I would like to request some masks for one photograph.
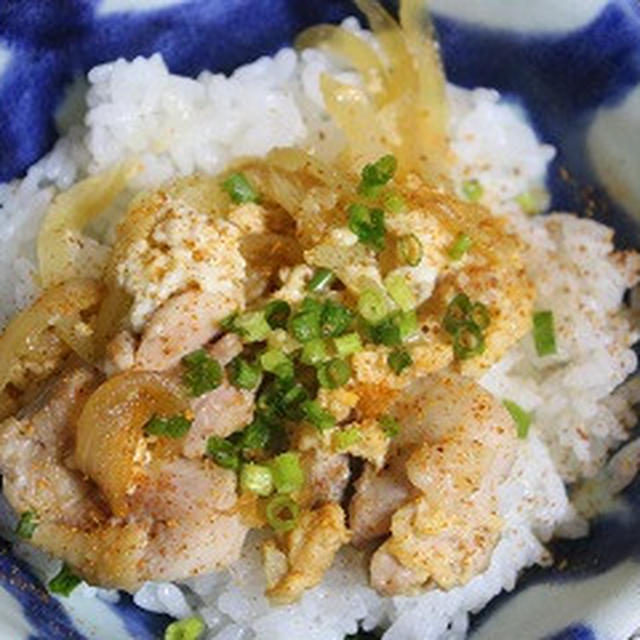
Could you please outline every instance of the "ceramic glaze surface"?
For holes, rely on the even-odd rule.
[[[631,212],[640,212],[640,5],[635,0],[432,0],[449,80],[464,86],[491,86],[520,103],[529,115],[541,138],[559,148],[548,178],[555,208],[585,211],[585,193],[596,206],[595,215],[616,229],[620,246],[640,246],[638,227]],[[16,177],[51,148],[55,138],[54,114],[72,80],[100,62],[161,52],[173,72],[194,76],[203,69],[228,72],[235,67],[284,46],[305,26],[322,21],[335,22],[356,11],[348,0],[301,2],[297,0],[78,0],[3,0],[0,4],[0,182]],[[595,522],[589,539],[554,543],[553,551],[564,570],[537,568],[526,573],[515,592],[497,599],[473,621],[473,638],[556,638],[580,640],[627,640],[640,632],[640,481],[636,481],[621,497],[615,509]],[[63,601],[49,596],[25,565],[13,557],[6,542],[0,548],[0,638],[43,640],[95,638],[147,640],[160,637],[169,619],[140,611],[124,595],[116,604],[74,595]],[[561,169],[568,169],[573,179],[566,180]]]

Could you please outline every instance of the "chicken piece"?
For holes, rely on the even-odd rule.
[[[301,597],[304,591],[318,584],[327,570],[332,564],[338,549],[349,541],[350,536],[344,522],[344,513],[339,505],[331,503],[310,511],[306,511],[301,515],[299,523],[295,529],[285,535],[282,541],[282,549],[278,549],[274,540],[267,541],[263,548],[263,554],[268,582],[267,595],[274,604],[287,604],[295,601]]]
[[[156,311],[145,328],[136,356],[136,367],[148,371],[164,371],[176,365],[183,356],[197,349],[210,340],[219,332],[219,322],[235,310],[238,306],[233,300],[198,290],[189,290],[171,298]]]
[[[183,446],[183,452],[186,457],[191,458],[199,457],[204,454],[207,440],[212,435],[224,438],[243,428],[253,420],[254,404],[254,396],[253,392],[236,388],[225,381],[217,388],[194,399],[191,404],[191,408],[194,418],[190,429],[185,438]]]
[[[0,420],[16,413],[21,406],[28,404],[38,395],[41,386],[47,378],[62,367],[71,350],[66,343],[57,336],[55,329],[52,327],[47,330],[29,337],[29,349],[27,354],[20,358],[16,364],[12,367],[9,380],[1,395],[2,401],[0,405]]]
[[[172,581],[203,573],[222,569],[238,558],[248,529],[232,509],[236,501],[235,474],[209,463],[202,464],[182,459],[167,461],[157,461],[150,465],[132,497],[133,511],[127,520],[113,519],[95,526],[79,529],[44,520],[36,529],[31,542],[64,559],[89,582],[107,587],[135,591],[147,580]]]
[[[3,478],[3,493],[17,512],[34,511],[39,518],[56,517],[69,526],[81,526],[101,517],[103,507],[100,498],[91,485],[86,483],[80,473],[65,466],[65,460],[73,453],[74,441],[74,424],[79,409],[99,382],[99,374],[85,365],[79,365],[68,370],[44,389],[39,398],[17,418],[10,417],[0,425],[0,468]]]
[[[313,507],[330,502],[340,503],[348,484],[350,475],[348,456],[340,454],[332,454],[326,451],[316,450],[303,451],[300,460],[305,479],[305,483],[298,501],[301,506]]]
[[[225,334],[211,345],[207,347],[210,356],[219,362],[223,367],[230,363],[233,359],[241,353],[243,349],[243,344],[241,339],[238,334],[229,332]]]
[[[190,460],[179,455],[182,443],[171,438],[145,437],[142,427],[157,407],[172,407],[170,378],[161,385],[161,375],[130,371],[111,378],[94,391],[101,376],[88,366],[72,362],[59,379],[53,380],[37,402],[18,417],[6,420],[0,427],[0,469],[4,475],[3,491],[16,512],[35,511],[37,524],[32,540],[33,544],[65,560],[85,579],[103,586],[134,591],[146,580],[174,580],[223,568],[238,557],[248,529],[237,512],[236,475],[206,459]],[[80,426],[93,432],[88,455],[106,461],[112,472],[109,476],[80,472],[77,448]],[[114,494],[122,468],[131,467],[121,496]],[[122,503],[123,507],[117,514],[115,504]],[[106,401],[113,413],[103,410]]]
[[[133,367],[135,363],[136,342],[134,337],[128,330],[123,330],[115,335],[113,339],[107,344],[106,349],[104,367],[105,373],[109,376],[125,371]]]
[[[367,542],[385,535],[389,532],[393,513],[409,499],[416,492],[408,481],[402,464],[397,463],[376,474],[376,469],[370,464],[366,464],[362,474],[355,483],[355,493],[349,505],[349,528],[353,535],[352,543],[356,546],[364,546]]]
[[[144,478],[140,480],[132,499],[132,511],[137,519],[151,519],[153,535],[140,563],[139,579],[169,581],[220,569],[239,557],[247,530],[240,520],[239,516],[231,512],[236,503],[236,474],[231,470],[221,468],[208,461],[194,461],[177,458],[172,460],[157,460],[146,466]]]
[[[377,554],[389,553],[403,566],[421,577],[423,585],[431,581],[446,589],[462,584],[485,568],[502,529],[502,523],[497,510],[497,490],[508,474],[515,458],[517,442],[511,418],[500,402],[472,380],[453,373],[429,376],[415,382],[406,390],[390,411],[402,426],[400,432],[394,440],[391,456],[406,456],[405,467],[407,478],[418,494],[397,510],[391,518],[391,536],[374,555],[371,567],[371,579],[374,586],[384,592],[405,593],[404,586],[396,580],[390,586],[387,575],[378,571],[390,563],[376,560]],[[411,592],[417,584],[406,584],[406,591]]]

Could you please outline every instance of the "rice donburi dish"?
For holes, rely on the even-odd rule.
[[[85,113],[23,180],[2,186],[0,205],[14,217],[5,268],[14,274],[1,292],[7,321],[0,343],[0,465],[7,523],[19,550],[40,562],[52,593],[116,598],[114,589],[131,592],[137,605],[179,618],[167,628],[165,638],[336,638],[373,629],[388,639],[465,637],[469,615],[514,583],[523,567],[553,561],[544,546],[553,535],[584,536],[600,495],[623,488],[635,474],[628,444],[609,462],[610,452],[628,438],[639,390],[632,378],[639,318],[622,296],[639,281],[640,257],[633,251],[615,251],[611,229],[568,212],[549,212],[544,172],[555,150],[539,142],[519,111],[490,89],[466,90],[447,84],[422,1],[401,1],[397,21],[372,0],[357,0],[371,30],[348,18],[341,26],[319,25],[299,34],[294,47],[239,69],[230,77],[205,72],[195,80],[169,74],[160,56],[106,64],[90,71]]]

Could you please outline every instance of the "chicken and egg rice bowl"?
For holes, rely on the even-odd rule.
[[[18,515],[17,534],[65,563],[49,584],[52,591],[67,595],[81,582],[136,593],[137,603],[184,618],[167,630],[167,636],[292,637],[311,626],[318,638],[340,638],[362,627],[386,629],[386,638],[441,638],[448,628],[464,636],[466,614],[512,583],[522,566],[548,560],[543,543],[561,526],[578,534],[584,524],[562,485],[596,475],[612,445],[624,439],[637,389],[630,384],[609,395],[633,371],[637,321],[621,298],[637,282],[640,263],[634,252],[614,252],[607,227],[562,212],[545,216],[544,169],[551,153],[494,93],[446,88],[435,44],[421,27],[420,2],[402,2],[399,27],[376,3],[361,1],[374,35],[353,25],[313,27],[297,39],[301,53],[285,52],[225,78],[207,75],[189,85],[167,73],[158,58],[115,63],[92,71],[86,130],[70,132],[67,140],[91,175],[78,174],[47,205],[36,244],[38,299],[11,319],[0,341],[3,421],[0,431],[0,463],[5,497]],[[168,90],[191,102],[192,129],[213,114],[230,120],[241,99],[263,91],[276,106],[264,124],[283,119],[272,140],[232,142],[227,131],[206,131],[219,147],[215,162],[195,145],[192,131],[163,142],[151,126],[130,149],[115,132],[104,154],[106,130],[120,107],[118,91],[141,75],[160,80],[156,106],[146,115],[168,127],[172,105],[160,95]],[[163,583],[181,583],[169,605],[158,595]],[[322,604],[343,596],[350,610],[324,611]],[[506,152],[482,127],[506,137]],[[256,88],[256,77],[267,69],[274,77]]]

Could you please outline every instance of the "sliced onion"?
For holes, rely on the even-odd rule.
[[[36,337],[51,326],[55,327],[58,322],[70,317],[77,317],[80,312],[95,306],[99,303],[102,293],[102,288],[96,281],[85,279],[69,281],[48,290],[29,308],[16,315],[9,324],[0,338],[0,392],[10,382],[12,369],[29,350]]]
[[[320,160],[301,150],[289,148],[279,148],[269,153],[265,159],[253,158],[244,161],[235,166],[234,170],[242,171],[259,192],[263,201],[275,203],[285,211],[296,224],[296,234],[302,246],[310,246],[317,242],[327,230],[336,225],[344,222],[346,203],[352,201],[355,196],[356,186],[354,178],[334,167],[327,166]],[[341,202],[344,206],[338,206]]]
[[[389,138],[385,136],[386,130],[379,121],[376,112],[363,89],[339,82],[327,74],[323,74],[320,79],[320,86],[324,96],[327,109],[344,132],[348,142],[352,162],[360,169],[365,163],[374,161],[393,150]]]
[[[130,371],[110,378],[93,393],[85,405],[77,422],[75,459],[79,469],[90,477],[99,486],[116,516],[125,516],[129,510],[127,495],[135,485],[136,476],[141,466],[144,450],[144,438],[143,427],[153,415],[170,416],[181,413],[186,409],[187,401],[176,384],[160,374]]]
[[[308,28],[296,38],[295,45],[297,49],[312,48],[318,48],[345,59],[363,76],[368,91],[380,104],[387,89],[387,73],[385,67],[372,47],[366,42],[352,33],[334,25],[324,24]]]
[[[105,296],[99,309],[95,325],[95,336],[93,344],[93,361],[99,361],[104,356],[107,344],[112,337],[121,329],[132,305],[132,297],[117,284],[113,278],[107,281],[107,291]]]
[[[382,57],[360,38],[338,27],[323,25],[304,32],[298,41],[298,46],[322,48],[345,58],[361,73],[365,81],[365,90],[345,85],[325,75],[321,79],[321,87],[327,109],[347,137],[350,165],[357,170],[387,153],[393,153],[398,159],[400,175],[416,171],[428,184],[449,188],[448,167],[449,158],[447,135],[447,107],[444,76],[431,25],[424,11],[423,0],[401,0],[400,5],[401,27],[377,0],[356,0],[356,4],[365,15],[382,48]],[[384,81],[372,82],[376,77]]]
[[[436,43],[433,25],[423,0],[402,0],[400,8],[400,21],[417,69],[417,76],[419,84],[415,103],[416,113],[415,123],[405,123],[407,128],[403,133],[403,137],[410,135],[417,135],[421,142],[420,147],[426,152],[415,158],[415,162],[421,166],[423,176],[433,181],[443,177],[446,172],[446,164],[448,145],[447,137],[448,115],[448,105],[446,97],[446,82],[442,64]],[[422,158],[426,154],[428,162]]]
[[[95,336],[93,327],[87,323],[84,322],[79,313],[74,315],[61,318],[56,322],[54,329],[55,334],[78,355],[87,362],[94,362],[95,350],[94,340]]]
[[[78,248],[90,244],[100,246],[93,240],[86,237],[83,232],[87,224],[106,209],[127,185],[130,179],[138,169],[132,162],[88,178],[78,183],[55,198],[40,229],[37,245],[37,254],[43,287],[50,287],[75,277],[86,275],[85,262],[86,255]]]
[[[382,45],[385,54],[390,68],[389,79],[389,100],[394,100],[404,95],[408,92],[414,92],[417,85],[414,62],[408,50],[404,36],[398,24],[377,0],[355,0],[356,5],[366,16],[370,27]]]

